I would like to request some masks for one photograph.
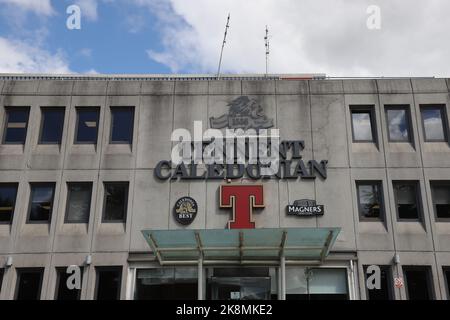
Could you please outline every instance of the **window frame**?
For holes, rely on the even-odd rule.
[[[408,281],[405,270],[406,271],[410,270],[413,271],[426,271],[427,287],[430,301],[436,299],[435,289],[434,287],[432,271],[432,267],[428,265],[403,265],[402,268],[403,278],[405,279],[404,283],[406,296],[407,300],[410,300],[408,285]]]
[[[30,182],[30,191],[28,207],[27,213],[26,224],[51,224],[54,206],[54,202],[56,189],[56,182]],[[49,214],[49,220],[47,221],[34,221],[30,220],[31,207],[32,203],[33,190],[33,186],[52,186],[53,190],[51,202],[52,205]]]
[[[55,301],[63,301],[65,300],[60,300],[58,299],[59,291],[59,287],[61,280],[60,272],[66,273],[68,266],[58,266],[60,267],[55,267],[56,275],[54,298]],[[76,300],[74,301],[80,301],[81,299],[81,294],[83,287],[83,278],[84,268],[83,266],[79,266],[81,279],[80,280],[81,286],[79,290],[78,291],[78,296]]]
[[[134,135],[135,113],[135,107],[133,106],[110,106],[110,127],[109,140],[109,144],[124,145],[133,145],[134,139]],[[129,133],[130,137],[130,141],[114,141],[112,140],[114,125],[113,127],[114,121],[114,112],[112,111],[120,111],[122,110],[131,110],[132,114],[132,119],[131,128]]]
[[[393,273],[392,266],[390,265],[377,265],[380,269],[381,273],[384,270],[387,274],[386,273],[387,281],[387,290],[389,298],[387,301],[391,301],[395,300],[395,293],[393,279]],[[371,265],[363,265],[364,281],[365,284],[367,280],[367,268]],[[376,301],[374,300],[370,300],[369,297],[369,293],[370,291],[367,287],[367,285],[365,285],[366,296],[366,300],[371,301]]]
[[[122,291],[123,270],[123,266],[96,266],[95,269],[95,274],[96,278],[95,280],[94,299],[92,300],[98,301],[98,294],[99,274],[102,271],[118,271],[119,273],[119,285],[116,300],[120,300],[120,298]]]
[[[38,142],[39,145],[61,145],[62,143],[64,132],[64,126],[66,115],[66,108],[64,107],[41,107],[41,118],[39,131]],[[42,136],[44,124],[44,112],[46,111],[62,111],[63,113],[61,137],[59,142],[46,142],[42,141]]]
[[[385,222],[386,218],[385,205],[384,197],[383,193],[382,180],[356,180],[356,187],[357,199],[358,211],[359,221],[368,222]],[[380,196],[380,215],[378,218],[366,217],[362,215],[361,207],[361,203],[359,195],[359,187],[362,185],[378,185]]]
[[[388,142],[395,143],[407,143],[414,144],[413,129],[411,115],[411,106],[409,105],[385,105],[384,108],[385,109],[386,125]],[[405,110],[405,114],[406,120],[408,127],[408,139],[406,140],[396,139],[392,139],[390,133],[389,126],[389,122],[388,111],[390,111],[391,110]]]
[[[421,104],[420,107],[420,112],[422,127],[424,137],[424,142],[448,142],[449,132],[448,120],[447,115],[446,108],[445,104]],[[425,123],[422,111],[425,110],[436,110],[434,109],[439,109],[441,116],[441,120],[443,128],[444,138],[442,139],[428,139],[426,133],[425,127]]]
[[[376,127],[377,125],[375,111],[375,106],[373,105],[350,105],[351,128],[352,130],[352,142],[355,143],[373,143],[378,146],[377,128]],[[372,136],[372,140],[359,140],[355,139],[355,135],[353,121],[353,113],[369,113],[370,119],[371,130]]]
[[[129,182],[119,181],[106,181],[104,182],[103,183],[103,193],[104,191],[103,199],[102,218],[101,223],[126,223],[128,215],[128,211],[129,191]],[[112,220],[108,219],[108,220],[105,219],[106,211],[106,205],[107,197],[106,186],[110,184],[124,185],[127,187],[126,192],[126,196],[124,206],[124,210],[125,210],[123,219],[117,220]]]
[[[99,135],[99,131],[101,112],[101,108],[99,107],[81,107],[77,106],[79,107],[75,107],[76,117],[75,129],[74,140],[74,145],[98,145]],[[91,111],[94,111],[98,113],[97,125],[96,140],[95,142],[89,141],[79,141],[77,140],[78,136],[79,126],[79,112],[85,111],[87,112]]]
[[[422,194],[420,186],[420,181],[418,180],[393,180],[392,183],[392,187],[393,187],[396,215],[397,221],[400,222],[417,222],[424,223],[424,214],[423,209]],[[398,205],[398,201],[397,194],[395,190],[395,184],[399,184],[400,183],[405,184],[414,185],[415,189],[415,193],[416,203],[418,210],[418,218],[416,219],[408,219],[400,218],[399,216]]]
[[[93,187],[93,182],[87,182],[66,182],[67,188],[66,205],[64,217],[64,224],[89,224],[89,222],[91,215],[91,211]],[[87,221],[83,222],[76,221],[68,219],[69,208],[71,191],[70,186],[73,186],[71,185],[88,186],[90,187],[90,197],[88,206],[89,208],[88,218]]]
[[[38,292],[39,290],[39,296],[37,300],[41,300],[42,296],[42,292],[43,280],[45,271],[45,267],[27,267],[23,268],[16,268],[16,281],[14,295],[14,300],[17,300],[19,291],[20,278],[23,273],[40,273],[40,278],[39,287]]]
[[[10,221],[8,222],[4,221],[0,221],[0,225],[12,225],[14,218],[16,207],[19,188],[19,183],[11,182],[7,182],[5,183],[1,182],[0,185],[0,187],[4,186],[7,187],[15,187],[16,189],[16,194],[13,205],[13,208]]]
[[[30,107],[24,106],[14,106],[12,107],[8,106],[4,108],[5,112],[5,118],[3,126],[3,130],[2,143],[4,145],[21,145],[25,147],[28,134],[29,121],[30,115]],[[28,112],[27,119],[25,129],[25,137],[23,143],[11,142],[6,141],[6,137],[8,128],[9,118],[10,117],[9,112],[12,111],[19,111],[17,110],[24,111],[24,110]]]
[[[437,216],[437,212],[436,207],[435,198],[433,190],[433,187],[437,185],[438,186],[448,186],[446,187],[450,188],[450,181],[442,180],[430,180],[430,188],[431,192],[432,204],[435,220],[437,222],[450,222],[450,218],[442,218]]]

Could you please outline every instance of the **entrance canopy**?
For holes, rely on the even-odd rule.
[[[143,230],[142,232],[161,265],[167,265],[196,263],[201,259],[203,264],[222,264],[226,263],[239,264],[263,264],[278,263],[282,257],[287,262],[319,264],[326,258],[340,231],[340,228],[277,228],[275,229],[217,229],[195,230]]]

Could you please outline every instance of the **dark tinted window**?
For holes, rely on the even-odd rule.
[[[372,218],[383,219],[383,207],[381,191],[381,182],[357,182],[358,201],[360,217],[363,218]]]
[[[51,218],[51,214],[53,205],[53,200],[55,185],[54,183],[32,183],[31,186],[31,197],[29,213],[28,220],[30,222],[35,222],[39,223],[50,222]]]
[[[372,120],[373,115],[372,111],[368,109],[362,109],[356,108],[351,110],[352,121],[353,139],[355,142],[361,141],[374,141],[374,130],[373,118]]]
[[[29,108],[6,108],[6,124],[3,141],[8,144],[25,144],[29,115]]]
[[[446,135],[447,126],[445,125],[447,120],[446,119],[444,109],[442,106],[423,106],[421,109],[422,119],[424,128],[425,140],[428,141],[445,141],[447,134]]]
[[[433,203],[435,214],[437,218],[450,219],[450,182],[432,182],[431,185],[432,191]]]
[[[119,300],[120,298],[121,277],[122,271],[122,267],[97,267],[96,270],[97,279],[96,280],[96,293],[95,300]]]
[[[43,273],[43,269],[23,269],[17,269],[17,284],[15,298],[17,300],[39,300],[41,295],[41,290]]]
[[[446,281],[447,295],[448,300],[450,300],[450,267],[445,267],[443,268],[445,280]]]
[[[110,183],[105,183],[105,203],[103,219],[106,222],[121,222],[126,220],[126,216],[128,195],[128,182],[112,182]]]
[[[197,273],[197,268],[186,267],[174,268],[169,268],[167,267],[162,269],[138,269],[137,271],[134,298],[136,300],[196,300],[198,296],[197,288],[197,282],[198,278]]]
[[[45,144],[60,144],[61,142],[64,124],[64,118],[65,112],[64,108],[42,108],[42,119],[40,139],[40,143]]]
[[[399,219],[410,220],[421,220],[420,211],[420,203],[419,199],[420,195],[418,191],[418,182],[408,182],[398,181],[393,183],[394,187],[395,197],[398,216]]]
[[[410,141],[410,130],[409,119],[408,108],[404,107],[387,107],[386,112],[388,128],[389,140],[394,141],[402,142],[406,142]]]
[[[3,277],[4,269],[0,269],[0,293],[1,295],[3,281]]]
[[[112,123],[111,126],[111,143],[125,143],[132,144],[133,137],[134,107],[112,107],[111,110]]]
[[[406,287],[409,300],[433,300],[433,292],[431,280],[431,271],[429,267],[412,267],[404,266],[403,270],[406,282]]]
[[[368,289],[366,285],[367,292],[367,296],[368,300],[392,300],[393,298],[392,284],[391,277],[392,277],[391,273],[390,266],[379,266],[381,274],[380,275],[380,289]],[[371,274],[367,275],[367,267],[369,266],[364,266],[365,277],[366,281]]]
[[[96,144],[97,142],[98,131],[99,113],[99,108],[77,108],[77,127],[75,143],[79,143]]]
[[[68,279],[72,274],[66,272],[67,268],[65,267],[63,268],[57,268],[57,279],[56,294],[55,296],[56,300],[65,300],[63,301],[72,300],[79,300],[81,295],[81,286],[80,289],[73,288],[75,289],[69,289],[67,282]],[[80,285],[82,282],[82,278],[83,272],[81,267],[81,274]]]
[[[0,223],[10,223],[12,222],[17,194],[17,190],[18,186],[17,184],[0,184]]]
[[[67,205],[66,216],[65,223],[89,223],[89,218],[91,201],[92,187],[92,183],[68,183],[68,196]]]

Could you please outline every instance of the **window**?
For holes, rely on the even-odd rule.
[[[39,141],[40,144],[61,144],[64,122],[65,111],[64,108],[41,108],[42,114],[42,119],[40,136]]]
[[[361,219],[369,219],[382,220],[384,215],[383,205],[382,190],[381,182],[376,182],[358,181],[357,184],[358,200],[359,210],[359,214]]]
[[[430,182],[432,191],[433,205],[436,217],[436,218],[441,219],[450,219],[450,181],[446,182],[435,182]]]
[[[446,283],[447,291],[447,297],[449,301],[450,299],[450,267],[446,266],[448,267],[444,267],[443,270]]]
[[[88,223],[89,219],[91,202],[92,187],[92,183],[86,182],[88,183],[83,182],[79,183],[68,183],[68,193],[65,223]]]
[[[0,269],[0,295],[2,290],[3,279],[4,269]]]
[[[133,138],[134,112],[134,107],[111,107],[111,143],[115,143],[132,144]]]
[[[96,289],[95,300],[120,300],[121,283],[122,267],[96,267]]]
[[[15,300],[40,300],[41,293],[42,281],[44,269],[42,268],[25,268],[21,269],[17,269],[17,282],[15,296]]]
[[[386,107],[386,115],[387,119],[389,140],[393,142],[410,142],[411,140],[410,125],[410,121],[408,107]]]
[[[425,141],[433,142],[446,141],[447,139],[447,121],[445,111],[445,106],[421,106],[421,110]]]
[[[53,200],[55,185],[54,183],[31,183],[31,189],[30,206],[28,218],[28,223],[45,223],[50,222],[51,218],[51,214],[53,205]]]
[[[80,144],[96,144],[98,135],[99,112],[99,108],[88,108],[82,107],[84,108],[77,108],[77,126],[75,138],[75,143]]]
[[[197,299],[198,295],[197,288],[197,283],[198,279],[197,272],[197,268],[187,267],[181,267],[173,268],[165,267],[167,268],[143,269],[137,269],[135,291],[134,296],[135,300],[192,300]]]
[[[286,267],[286,300],[346,300],[350,297],[348,295],[347,274],[346,269],[342,268],[308,268],[294,267],[296,268]]]
[[[0,224],[9,224],[12,222],[17,194],[18,184],[1,183],[0,186]]]
[[[6,108],[6,123],[3,141],[6,144],[25,144],[28,124],[29,114],[29,107],[24,107],[18,108]]]
[[[376,139],[374,119],[375,119],[373,109],[373,107],[351,107],[352,126],[353,140],[355,142],[375,142]]]
[[[127,206],[128,196],[128,182],[109,182],[104,184],[105,190],[103,222],[124,222],[126,219]]]
[[[418,184],[417,182],[405,181],[394,181],[393,184],[397,211],[398,219],[401,220],[411,220],[416,221],[421,220],[420,205],[420,196]]]
[[[409,300],[431,300],[434,298],[433,291],[432,282],[431,271],[430,267],[408,266],[404,266],[403,269],[407,294]]]
[[[367,300],[393,300],[394,298],[392,287],[392,280],[391,282],[392,276],[390,266],[379,266],[381,274],[380,275],[380,289],[373,288],[369,290],[366,285],[367,295]],[[367,275],[367,270],[368,266],[364,266],[365,279],[367,280],[371,274]]]
[[[61,268],[57,268],[57,277],[55,297],[56,300],[68,301],[73,300],[80,300],[81,293],[81,289],[70,289],[67,285],[67,280],[72,275],[67,273],[67,267],[63,267]],[[82,283],[83,268],[80,267],[81,272],[81,276],[80,283]]]

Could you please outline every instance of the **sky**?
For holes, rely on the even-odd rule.
[[[324,73],[332,77],[417,76],[450,77],[450,43],[449,39],[450,23],[450,1],[445,0],[213,0],[0,0],[0,73],[46,73],[55,74],[68,73],[91,74],[165,74],[169,73],[216,74],[227,14],[231,16],[223,58],[222,73],[265,73],[265,27],[269,29],[270,52],[268,58],[268,73]],[[66,10],[74,4],[80,8],[80,29],[69,29],[66,24],[72,13]]]

